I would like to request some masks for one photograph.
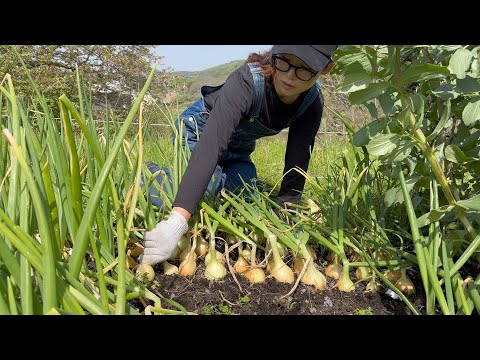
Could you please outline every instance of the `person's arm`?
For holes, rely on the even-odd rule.
[[[252,76],[236,70],[227,80],[221,89],[219,94],[210,113],[203,132],[191,155],[187,168],[182,178],[173,206],[185,210],[192,215],[200,199],[206,190],[215,168],[222,154],[227,148],[231,137],[241,120],[247,116],[253,102],[254,91]]]
[[[253,78],[243,71],[236,70],[227,80],[216,99],[202,134],[192,153],[186,170],[182,178],[169,218],[158,223],[154,229],[145,233],[144,238],[145,250],[139,260],[143,263],[147,263],[152,265],[165,261],[173,254],[180,239],[188,230],[188,221],[194,212],[198,202],[205,191],[220,157],[227,148],[230,139],[241,119],[247,115],[253,102]]]
[[[286,202],[294,203],[296,204],[300,202],[305,183],[305,177],[297,171],[292,169],[298,167],[307,172],[315,141],[315,137],[319,128],[323,111],[323,107],[318,97],[313,104],[307,109],[303,115],[294,121],[289,130],[287,146],[285,157],[285,165],[283,174],[287,173],[283,178],[280,190],[278,194],[277,201],[278,205],[285,206]]]

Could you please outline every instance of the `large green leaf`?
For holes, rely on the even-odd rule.
[[[437,125],[433,131],[428,137],[427,135],[426,141],[430,141],[434,139],[440,132],[440,131],[444,129],[447,123],[447,120],[449,120],[451,115],[451,104],[450,100],[448,100],[444,109],[440,119]]]
[[[463,122],[468,126],[470,126],[480,119],[480,97],[475,97],[477,98],[472,99],[465,107],[462,114]]]
[[[381,159],[388,163],[400,162],[407,158],[410,154],[413,148],[415,143],[413,141],[409,140],[401,140],[398,145],[386,158]]]
[[[456,74],[457,78],[461,79],[465,78],[466,72],[469,68],[473,57],[471,52],[466,49],[458,49],[452,56],[448,68],[450,69],[451,73]]]
[[[447,67],[439,65],[427,64],[422,64],[412,67],[408,68],[404,71],[399,80],[399,85],[404,86],[416,82],[434,79],[437,78],[442,78],[449,75],[450,73]]]
[[[445,150],[445,156],[447,160],[454,163],[463,164],[468,162],[478,160],[475,158],[471,157],[467,157],[464,153],[458,146],[454,145],[448,145]]]
[[[402,202],[403,204],[404,199],[401,187],[393,187],[395,188],[390,188],[386,193],[385,195],[384,202],[387,207],[389,207],[397,203],[401,204]],[[415,185],[415,184],[420,178],[419,176],[414,176],[406,180],[406,184],[407,190],[410,194],[410,190],[411,191]]]
[[[353,64],[358,64],[362,68],[365,73],[372,74],[372,64],[367,54],[363,52],[361,48],[353,46],[347,46],[335,51],[334,61],[336,62],[339,67],[347,68]]]
[[[476,195],[466,200],[461,200],[457,202],[457,205],[462,207],[468,210],[480,211],[480,195]]]
[[[457,79],[456,82],[457,86],[462,90],[460,90],[463,94],[478,93],[480,92],[480,79],[474,78],[470,76],[467,75],[464,79]]]
[[[458,86],[451,83],[443,83],[432,91],[432,93],[442,99],[442,100],[455,99],[460,95],[462,94],[462,89]]]
[[[396,101],[396,92],[392,92],[393,89],[389,89],[382,94],[377,97],[383,112],[388,115],[393,115],[400,107],[400,101]]]
[[[454,207],[453,205],[446,205],[436,209],[432,210],[429,212],[423,215],[417,219],[417,224],[419,228],[423,227],[430,224],[430,223],[435,222],[443,218],[447,213],[451,211]]]
[[[349,98],[352,104],[358,105],[376,97],[385,92],[385,90],[389,88],[389,84],[385,82],[375,83],[370,85],[365,89],[350,93]]]
[[[401,137],[399,134],[384,134],[382,133],[373,138],[367,145],[367,149],[369,153],[374,156],[379,156],[386,155],[392,152],[399,144]]]
[[[358,147],[365,146],[369,143],[371,139],[372,139],[384,130],[387,124],[387,120],[383,119],[378,119],[371,122],[357,131],[353,137],[353,144]]]
[[[371,81],[371,76],[366,73],[363,69],[359,63],[354,63],[356,64],[351,65],[344,75],[344,76],[337,88],[337,92],[344,93],[354,92],[363,89],[367,88]]]

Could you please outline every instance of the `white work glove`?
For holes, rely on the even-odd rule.
[[[188,222],[180,213],[172,212],[167,220],[159,222],[154,229],[145,233],[144,238],[144,252],[139,259],[140,263],[146,263],[152,265],[165,261],[172,256],[178,243],[182,236],[188,232]]]

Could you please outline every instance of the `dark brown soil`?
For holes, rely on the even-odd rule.
[[[387,295],[385,286],[381,286],[377,293],[365,293],[366,282],[356,283],[355,291],[347,293],[339,290],[335,287],[336,281],[327,277],[327,288],[321,291],[315,290],[313,286],[305,285],[300,282],[292,294],[286,296],[294,286],[290,284],[279,283],[275,279],[267,278],[265,283],[251,285],[243,276],[236,274],[238,285],[229,272],[223,280],[212,282],[203,277],[204,267],[203,261],[198,264],[196,275],[192,278],[188,278],[177,275],[171,276],[163,275],[162,265],[155,266],[156,276],[149,288],[153,291],[178,302],[188,311],[204,315],[352,315],[410,315],[411,311],[402,300],[396,300]],[[423,301],[422,296],[418,292],[410,300],[421,311]],[[162,307],[176,309],[164,303]],[[415,282],[415,276],[411,279]]]

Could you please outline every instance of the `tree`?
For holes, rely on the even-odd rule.
[[[13,49],[17,50],[25,63],[32,77],[52,106],[62,94],[66,94],[72,101],[78,101],[78,93],[76,81],[76,68],[77,64],[84,81],[91,92],[94,103],[101,104],[107,99],[112,106],[117,109],[128,109],[136,95],[143,85],[151,69],[152,64],[162,59],[153,53],[153,46],[145,45],[24,45],[20,46],[2,45],[0,49],[0,76],[2,80],[8,72],[12,77],[18,95],[28,101],[33,94],[33,90],[29,83],[26,73]],[[162,70],[157,72],[149,94],[155,98],[159,96],[170,87],[170,71]]]

